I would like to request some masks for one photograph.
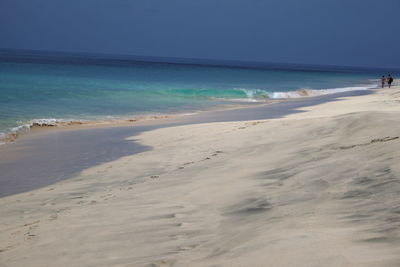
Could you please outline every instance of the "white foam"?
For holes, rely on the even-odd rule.
[[[46,118],[44,119],[35,119],[30,121],[29,123],[30,127],[35,126],[56,126],[61,123],[66,123],[75,121],[73,120],[57,119],[53,118]]]
[[[233,102],[262,102],[262,99],[246,98],[221,98],[215,97],[211,97],[208,99],[220,101]]]
[[[51,118],[47,119],[34,119],[28,122],[24,123],[20,122],[22,124],[18,126],[10,129],[8,132],[4,133],[0,133],[0,145],[4,144],[11,141],[14,141],[19,135],[24,134],[29,132],[32,127],[54,127],[59,125],[77,122],[83,122],[82,120],[62,119],[58,119]]]
[[[348,87],[339,88],[323,89],[317,89],[319,90],[311,89],[306,89],[306,88],[295,91],[283,92],[276,92],[272,93],[271,98],[274,99],[279,99],[298,98],[307,97],[318,96],[337,93],[354,91],[367,90],[372,89],[378,87],[375,85],[370,85],[370,86]]]
[[[256,89],[242,88],[234,88],[235,90],[239,90],[245,93],[247,98],[249,99],[260,98],[270,98],[265,90],[254,88]]]
[[[262,90],[258,89],[252,89],[240,88],[236,88],[234,89],[240,90],[244,92],[248,98],[254,98],[257,94],[258,93],[263,92]]]
[[[191,113],[183,113],[179,115],[181,116],[191,116],[199,114],[199,112],[193,112]]]

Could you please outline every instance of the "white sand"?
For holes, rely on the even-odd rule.
[[[0,199],[0,266],[364,266],[400,266],[400,86],[391,89],[379,90],[373,95],[346,98],[342,100],[305,108],[303,113],[294,114],[282,119],[263,121],[217,123],[158,129],[133,138],[155,149],[86,170],[78,177],[38,190]]]

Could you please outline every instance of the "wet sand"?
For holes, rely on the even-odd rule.
[[[357,96],[370,93],[369,91],[357,91],[317,97],[291,100],[277,103],[244,108],[205,112],[195,115],[133,123],[130,127],[126,125],[98,126],[92,128],[88,126],[79,127],[64,127],[60,129],[37,130],[30,134],[19,139],[15,142],[0,147],[0,197],[25,192],[45,186],[76,176],[81,171],[90,167],[115,160],[122,157],[142,152],[151,149],[151,147],[142,145],[132,140],[125,140],[129,137],[135,136],[145,131],[153,130],[158,128],[201,123],[254,120],[279,118],[289,114],[299,112],[298,108],[336,100],[340,97],[347,96]]]

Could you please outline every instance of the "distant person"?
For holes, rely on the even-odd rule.
[[[393,77],[389,74],[387,79],[388,87],[390,88],[393,81]]]
[[[381,84],[382,88],[384,88],[386,80],[385,76],[383,75],[382,74],[381,80]]]

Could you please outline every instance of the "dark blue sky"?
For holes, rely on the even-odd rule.
[[[207,0],[0,0],[0,48],[8,48],[135,55],[259,61],[271,62],[380,67],[400,67],[400,0]]]

